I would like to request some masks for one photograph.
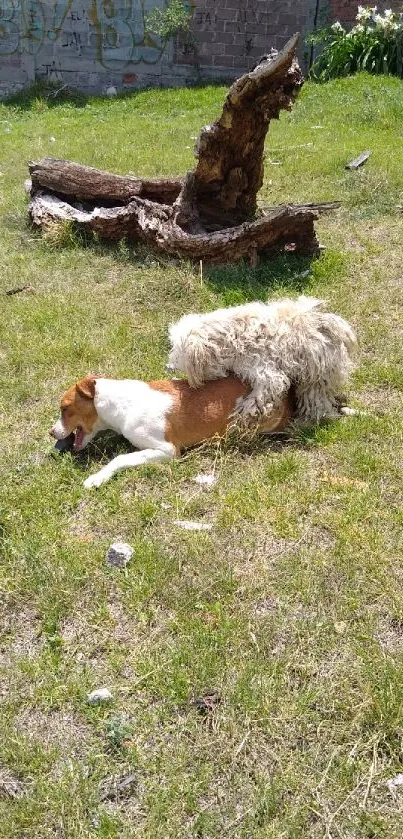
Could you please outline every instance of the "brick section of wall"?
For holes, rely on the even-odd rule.
[[[253,67],[261,56],[272,48],[281,49],[289,38],[297,31],[304,33],[313,25],[313,3],[309,0],[301,0],[297,3],[292,0],[212,0],[198,0],[194,12],[192,24],[192,32],[194,43],[186,39],[177,45],[175,57],[178,63],[198,65],[204,75],[224,74],[234,76]]]
[[[355,0],[330,0],[330,12],[331,20],[335,21],[337,20],[344,23],[350,23],[355,21],[358,5],[376,5],[378,12],[382,12],[386,9],[391,9],[395,11],[402,11],[402,4],[401,0],[377,0],[377,2],[373,2],[367,3],[363,0],[359,3]]]

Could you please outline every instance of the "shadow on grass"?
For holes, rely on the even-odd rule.
[[[44,108],[51,108],[66,104],[79,108],[85,107],[90,100],[89,96],[80,91],[61,84],[37,82],[34,85],[8,97],[4,100],[3,104],[17,107],[20,111],[40,110],[40,104],[42,100]]]
[[[253,457],[262,454],[279,454],[286,450],[292,449],[303,450],[311,449],[319,444],[326,445],[323,439],[319,439],[320,431],[334,426],[338,419],[329,419],[315,426],[293,427],[288,431],[277,434],[263,434],[231,432],[228,436],[221,439],[216,438],[203,442],[184,451],[178,461],[192,453],[210,455],[213,463],[219,446],[223,453],[237,454],[240,459]],[[105,431],[80,452],[74,453],[70,451],[58,453],[54,450],[50,451],[49,456],[57,459],[64,456],[68,453],[74,458],[74,462],[81,471],[88,471],[97,461],[101,467],[119,455],[138,450],[127,440],[122,436],[110,431]]]
[[[2,104],[14,106],[23,111],[36,110],[40,109],[40,103],[43,102],[44,107],[52,108],[67,104],[77,108],[83,108],[92,102],[99,102],[103,100],[110,101],[110,97],[102,94],[91,95],[62,83],[40,81],[4,99]],[[204,80],[196,80],[183,86],[184,89],[220,88],[232,85],[233,79],[229,77],[220,81]],[[115,102],[121,100],[134,99],[150,90],[156,90],[152,85],[140,88],[124,90],[119,90],[112,98]],[[177,87],[163,87],[164,92],[177,91]]]
[[[317,424],[305,425],[292,424],[286,431],[275,434],[266,433],[260,434],[252,432],[242,433],[232,432],[220,442],[220,446],[224,452],[238,453],[242,457],[248,457],[265,453],[280,453],[288,449],[309,450],[319,445],[326,446],[326,438],[322,435],[334,427],[343,417],[339,417],[326,419]],[[212,441],[201,445],[198,449],[212,447]]]
[[[262,257],[257,267],[251,267],[247,262],[243,261],[234,265],[224,265],[207,267],[205,274],[207,283],[214,292],[220,295],[224,306],[236,305],[248,301],[267,298],[268,291],[273,292],[279,291],[292,294],[310,291],[311,277],[310,267],[314,257],[294,254],[277,254],[272,256]]]
[[[254,300],[266,300],[269,293],[297,294],[309,292],[312,280],[311,265],[316,256],[287,253],[276,253],[261,257],[258,266],[252,267],[245,259],[239,262],[219,265],[204,265],[203,270],[203,283],[221,297],[221,306],[231,306]],[[31,234],[41,240],[47,249],[74,249],[78,248],[92,251],[95,255],[112,257],[116,262],[129,264],[137,268],[148,267],[154,265],[170,270],[181,267],[200,275],[199,263],[187,262],[180,258],[162,254],[153,250],[141,242],[134,244],[125,239],[115,242],[101,239],[92,233],[84,231],[67,221],[56,228],[51,234],[45,235],[31,227]]]
[[[59,452],[54,448],[49,452],[49,457],[53,458],[57,460],[69,454],[74,458],[74,463],[83,471],[87,471],[93,461],[108,462],[118,455],[133,451],[134,447],[123,436],[116,434],[112,431],[107,431],[102,433],[80,452],[74,452],[70,449]]]

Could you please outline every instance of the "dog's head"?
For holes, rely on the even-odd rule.
[[[218,358],[214,347],[209,343],[207,330],[200,315],[191,314],[183,317],[176,323],[171,325],[169,329],[169,336],[171,347],[166,368],[169,372],[180,371],[185,374],[191,387],[197,388],[207,381],[222,377],[226,375],[222,362]]]
[[[67,437],[75,431],[74,451],[78,451],[85,447],[95,435],[99,427],[98,416],[94,403],[96,378],[89,375],[70,387],[62,396],[60,407],[60,417],[49,432],[56,440],[61,440]]]

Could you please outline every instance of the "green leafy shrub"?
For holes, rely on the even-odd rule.
[[[180,0],[171,0],[167,4],[165,8],[154,8],[148,15],[146,19],[146,25],[148,29],[158,35],[164,40],[166,40],[181,32],[188,32],[190,28],[190,22],[192,15],[192,10],[189,4]]]
[[[392,74],[403,78],[403,15],[387,10],[382,14],[377,14],[377,7],[367,7],[359,6],[355,25],[349,32],[338,22],[311,35],[308,40],[311,44],[324,46],[311,69],[311,78],[317,81],[326,81],[333,78],[350,75],[360,71],[365,71],[375,74]]]

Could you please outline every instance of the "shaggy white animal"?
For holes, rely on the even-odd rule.
[[[169,335],[171,346],[168,367],[186,374],[191,386],[196,388],[206,381],[227,376],[232,373],[251,385],[252,390],[236,411],[245,421],[273,409],[293,387],[296,398],[296,417],[303,422],[317,422],[324,418],[339,415],[340,393],[352,368],[352,353],[357,339],[350,325],[339,316],[322,310],[322,301],[301,295],[296,300],[288,299],[265,303],[255,302],[202,314],[188,314],[170,326]]]

